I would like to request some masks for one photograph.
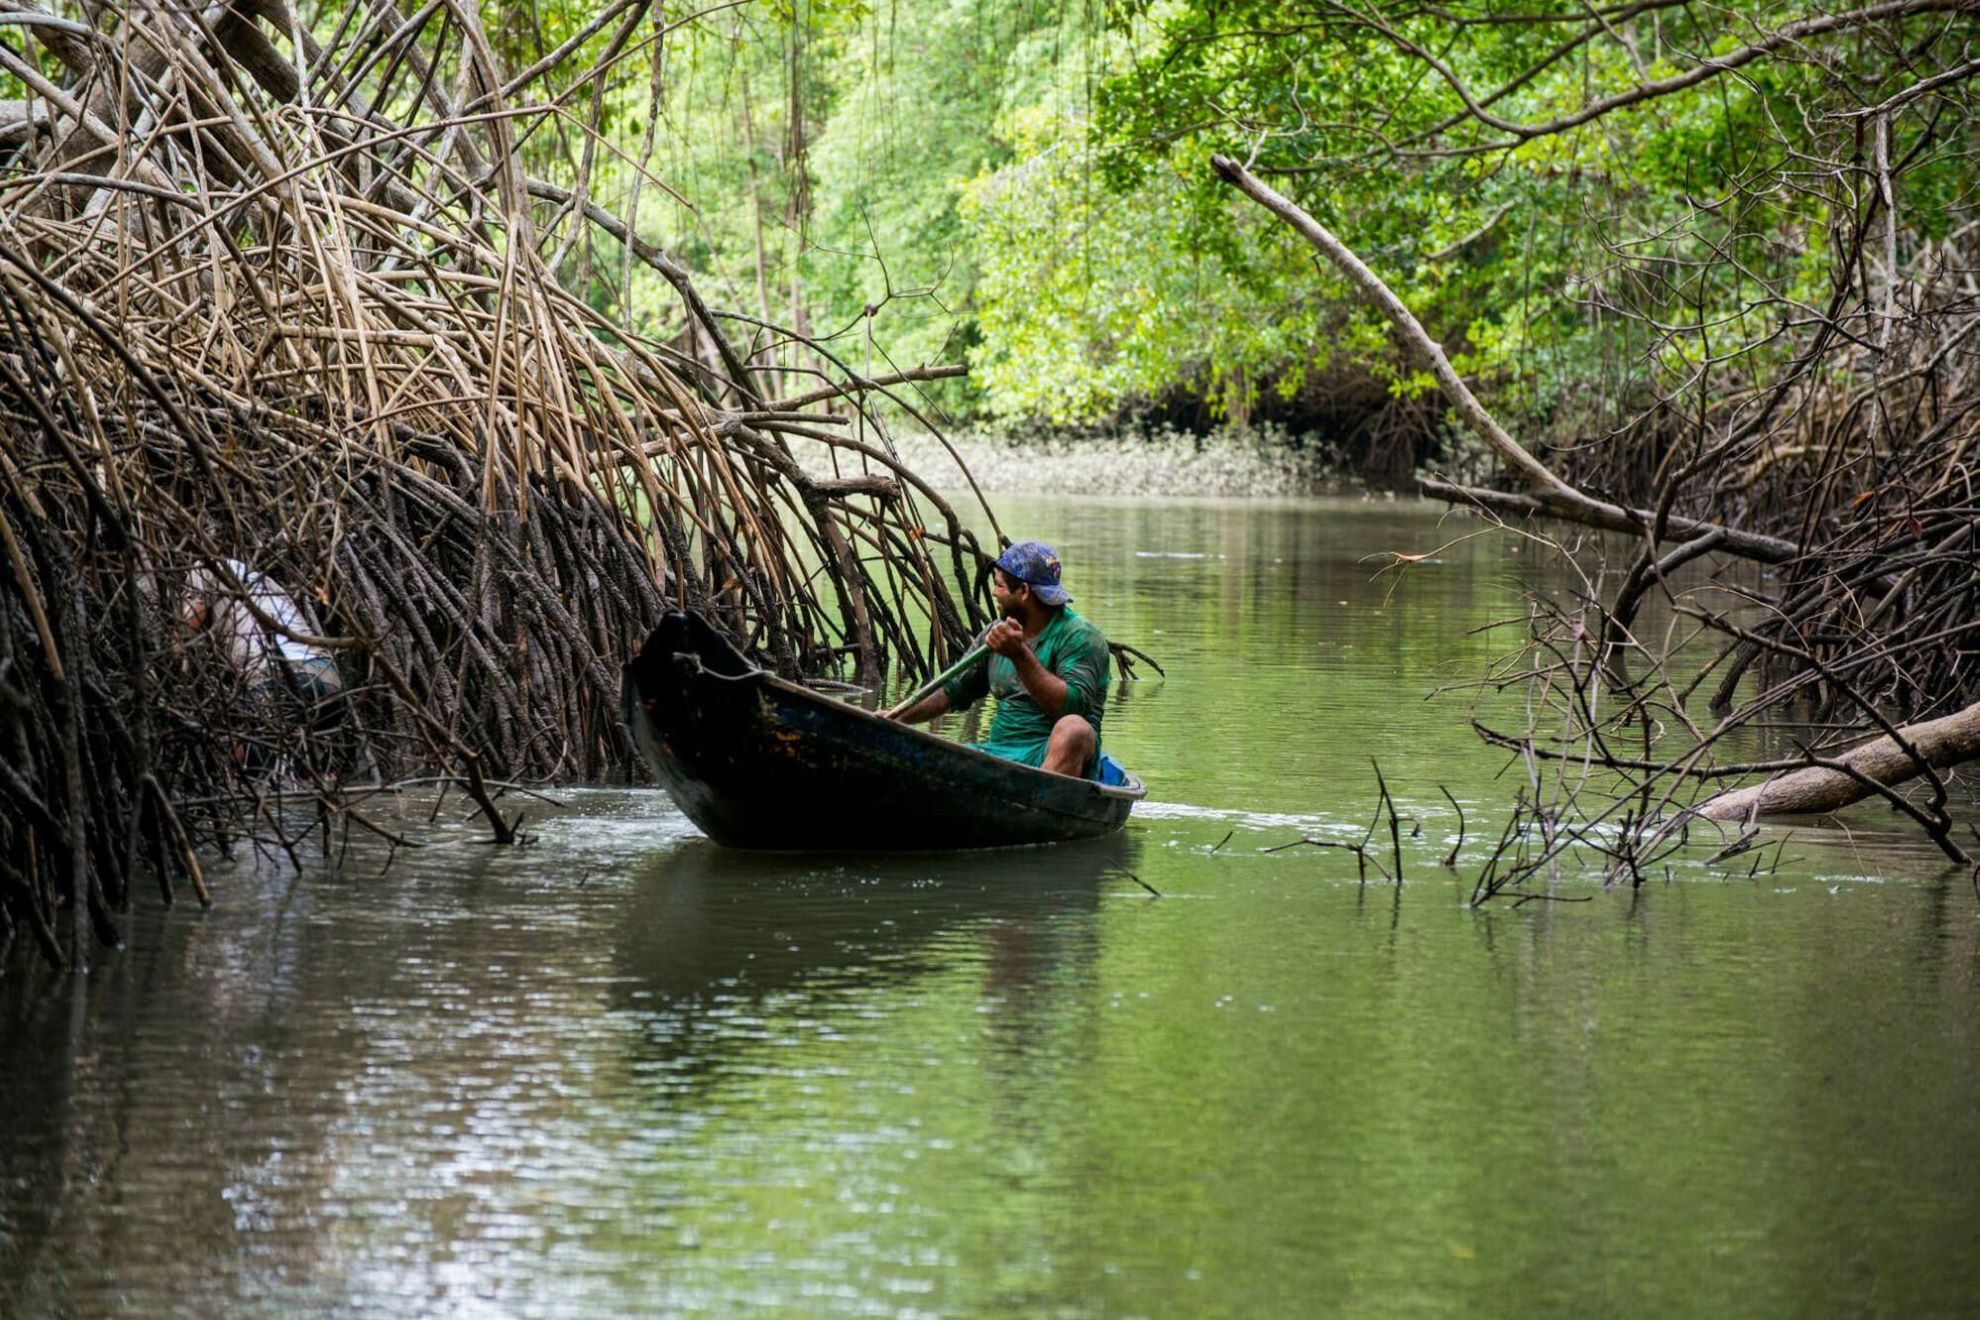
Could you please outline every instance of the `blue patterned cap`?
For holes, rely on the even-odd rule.
[[[1028,584],[1039,601],[1050,606],[1063,605],[1072,599],[1060,584],[1061,562],[1058,556],[1050,547],[1039,541],[1028,540],[1011,544],[998,558],[997,567],[1014,579]]]

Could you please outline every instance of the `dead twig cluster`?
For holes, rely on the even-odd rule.
[[[1403,884],[1400,820],[1397,808],[1378,763],[1371,761],[1377,781],[1378,793],[1375,810],[1362,838],[1353,843],[1315,839],[1305,835],[1291,842],[1263,849],[1268,854],[1304,846],[1326,849],[1340,849],[1351,853],[1357,861],[1358,880],[1365,885],[1369,867],[1373,867],[1383,880],[1398,885]],[[1369,845],[1386,818],[1392,848],[1393,873],[1371,853]]]

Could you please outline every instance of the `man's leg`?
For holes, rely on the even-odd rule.
[[[1048,743],[1043,769],[1075,777],[1084,777],[1097,747],[1097,736],[1092,725],[1081,716],[1069,715],[1060,718],[1053,727]]]

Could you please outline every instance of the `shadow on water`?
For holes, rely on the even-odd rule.
[[[670,852],[637,886],[615,955],[620,1006],[649,1016],[648,1038],[659,1058],[688,1058],[697,1072],[721,1062],[762,1033],[735,1027],[756,1024],[766,1007],[808,1007],[974,964],[982,966],[989,991],[1023,995],[1045,971],[1062,969],[1065,958],[1089,958],[1099,900],[1108,885],[1136,889],[1129,876],[1139,843],[1126,834],[1046,848],[915,856],[772,855],[740,853],[697,840]]]

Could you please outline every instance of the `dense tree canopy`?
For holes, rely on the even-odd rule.
[[[479,10],[497,60],[561,107],[521,130],[530,159],[578,161],[582,190],[681,257],[739,315],[816,335],[861,369],[967,358],[976,374],[944,399],[962,411],[1067,424],[1182,403],[1196,419],[1278,414],[1366,416],[1372,399],[1422,397],[1429,383],[1395,351],[1387,331],[1290,237],[1219,192],[1206,163],[1212,150],[1244,159],[1347,237],[1512,413],[1562,439],[1604,434],[1697,377],[1749,377],[1791,358],[1839,290],[1878,303],[1961,232],[1971,205],[1973,9],[1968,0],[1893,0],[1858,7],[1636,0],[1600,7],[1520,0],[1132,0],[1064,6],[1036,0],[754,0],[735,4],[499,0]],[[644,331],[680,332],[680,311],[657,277],[561,206],[549,208],[561,278]],[[376,7],[320,0],[294,16],[322,44]],[[805,356],[769,330],[739,325],[767,363]],[[29,104],[19,73],[0,73],[10,106]],[[1886,232],[1846,241],[1880,207]],[[59,67],[43,42],[16,57]]]
[[[1386,330],[1293,240],[1220,193],[1206,162],[1217,149],[1246,160],[1345,235],[1512,414],[1563,439],[1607,432],[1700,375],[1752,377],[1800,351],[1798,332],[1844,287],[1869,300],[1962,226],[1969,206],[1971,119],[1963,113],[1973,14],[1960,0],[1905,0],[1857,8],[1641,1],[1611,6],[1168,0],[1082,6],[917,0],[885,5],[796,3],[670,8],[646,59],[624,59],[606,84],[572,89],[572,112],[593,97],[606,149],[545,137],[542,150],[593,151],[595,188],[630,198],[663,239],[715,279],[725,302],[762,320],[797,324],[869,367],[967,357],[976,376],[946,401],[969,411],[1067,424],[1193,400],[1197,416],[1322,415],[1344,396],[1415,398],[1429,383],[1394,350]],[[519,62],[583,27],[589,13],[533,8],[502,24]],[[1837,240],[1889,189],[1894,232],[1855,251]],[[624,265],[574,249],[570,269],[610,302]]]

